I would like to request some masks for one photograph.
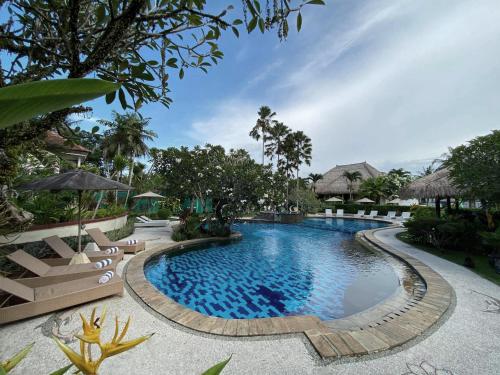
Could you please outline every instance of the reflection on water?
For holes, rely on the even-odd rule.
[[[226,318],[256,318],[295,315],[314,315],[324,320],[339,318],[361,311],[381,301],[392,294],[399,285],[399,279],[388,262],[382,257],[358,245],[352,236],[356,231],[383,226],[380,222],[337,219],[308,219],[304,223],[296,225],[266,224],[259,223],[239,224],[235,229],[243,233],[243,240],[223,245],[216,245],[172,255],[159,255],[146,264],[145,273],[148,280],[164,293],[178,302],[204,314]]]

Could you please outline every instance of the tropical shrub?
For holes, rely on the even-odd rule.
[[[404,224],[408,231],[408,235],[413,242],[425,245],[429,245],[439,249],[460,250],[468,252],[481,252],[479,237],[479,227],[477,221],[454,217],[449,219],[433,217],[420,217],[409,220]]]

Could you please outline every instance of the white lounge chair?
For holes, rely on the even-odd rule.
[[[332,209],[325,209],[325,217],[333,217]]]
[[[336,213],[336,217],[343,217],[344,215],[344,210],[342,209],[337,209]]]
[[[365,210],[359,210],[358,209],[357,214],[354,215],[357,217],[363,217],[365,213]]]
[[[378,211],[376,210],[371,210],[369,214],[367,215],[366,216],[366,217],[373,218],[378,215]]]
[[[401,216],[400,216],[397,218],[401,220],[404,221],[408,220],[411,216],[411,212],[402,212]]]
[[[160,227],[168,225],[168,220],[153,220],[143,215],[144,216],[139,216],[135,218],[139,221],[139,222],[134,225],[137,227]]]
[[[385,219],[392,220],[396,218],[396,211],[388,211],[387,216],[386,214]]]

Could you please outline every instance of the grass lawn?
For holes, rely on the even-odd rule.
[[[469,255],[462,251],[456,251],[448,250],[442,251],[435,248],[413,243],[408,236],[406,232],[402,232],[395,235],[398,239],[415,247],[459,265],[463,266],[464,260],[466,256],[470,256],[474,260],[475,268],[471,269],[471,270],[481,276],[493,282],[498,285],[500,285],[500,274],[496,273],[494,268],[489,265],[487,256],[483,255]]]

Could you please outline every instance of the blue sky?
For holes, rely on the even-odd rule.
[[[500,5],[497,0],[453,1],[376,0],[362,1],[327,1],[327,7],[310,6],[305,9],[302,31],[298,34],[292,26],[287,42],[280,42],[274,32],[263,35],[257,32],[236,39],[229,31],[220,41],[225,59],[207,74],[190,69],[182,81],[175,78],[170,81],[173,103],[169,109],[155,103],[144,105],[140,112],[151,119],[151,128],[160,135],[153,146],[160,147],[202,144],[208,142],[228,147],[245,147],[259,160],[259,145],[247,135],[256,120],[258,107],[265,103],[278,113],[278,117],[293,129],[301,129],[313,139],[313,163],[303,172],[325,172],[337,164],[367,161],[381,170],[401,167],[416,171],[452,147],[500,127],[500,50],[497,45],[500,38]],[[98,118],[110,118],[112,108],[121,111],[117,103],[108,107],[102,99],[89,103],[95,108],[89,123]]]

